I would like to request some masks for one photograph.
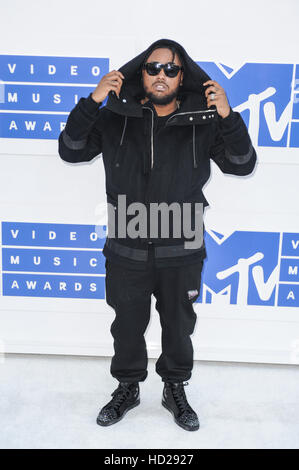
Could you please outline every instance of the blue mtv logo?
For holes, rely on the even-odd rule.
[[[198,302],[211,303],[245,305],[254,305],[275,306],[279,279],[279,261],[278,257],[280,234],[271,232],[257,232],[237,231],[226,237],[214,231],[210,230],[205,233],[205,240],[208,256],[207,261],[204,265],[202,287]]]
[[[225,89],[230,103],[233,109],[239,112],[247,125],[252,141],[259,146],[292,147],[299,147],[299,67],[295,64],[247,63],[233,69],[222,64],[217,64],[210,62],[197,62],[205,71]]]

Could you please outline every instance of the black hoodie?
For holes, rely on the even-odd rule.
[[[210,159],[213,159],[223,172],[240,176],[250,174],[256,165],[256,153],[241,115],[230,108],[230,114],[224,119],[219,116],[215,106],[207,107],[203,83],[211,78],[192,59],[181,45],[172,40],[161,39],[150,45],[147,49],[118,69],[124,76],[119,99],[113,91],[109,93],[106,106],[102,106],[93,100],[90,93],[87,98],[81,98],[69,116],[64,130],[59,137],[59,155],[63,160],[74,163],[92,160],[97,154],[102,153],[106,176],[106,187],[107,201],[113,205],[116,215],[119,210],[118,195],[126,195],[126,209],[130,203],[141,202],[148,208],[147,219],[149,228],[149,207],[151,203],[176,203],[183,210],[183,203],[189,202],[192,206],[192,228],[195,228],[195,203],[199,203],[206,207],[208,203],[203,194],[202,189],[210,175]],[[179,109],[167,119],[165,124],[158,134],[154,134],[154,123],[157,115],[153,104],[149,101],[142,105],[140,101],[144,94],[141,79],[141,68],[144,61],[156,46],[164,47],[168,45],[174,45],[180,53],[184,69],[183,85],[178,96],[180,103]],[[136,238],[119,236],[116,216],[116,238],[107,237],[103,252],[105,257],[125,266],[133,266],[137,269],[145,269],[149,244],[153,244],[157,266],[175,266],[197,262],[206,257],[205,243],[204,239],[200,248],[186,249],[185,242],[195,240],[182,234],[180,238],[174,236],[171,220],[169,237],[164,239],[160,232],[152,237],[148,229],[146,236],[141,235]],[[127,222],[137,215],[127,216]]]
[[[146,57],[148,57],[153,49],[157,47],[174,46],[176,47],[182,59],[182,64],[184,68],[184,73],[183,84],[178,95],[178,99],[186,98],[188,110],[195,110],[199,107],[206,107],[206,99],[204,95],[205,88],[202,84],[210,78],[196,62],[191,58],[180,44],[172,40],[162,39],[153,43],[144,51],[118,69],[125,77],[122,86],[120,98],[125,97],[126,101],[124,104],[121,98],[119,101],[113,91],[109,96],[106,107],[111,110],[120,114],[138,117],[142,117],[142,106],[139,101],[144,96],[144,92],[141,80],[141,69]]]

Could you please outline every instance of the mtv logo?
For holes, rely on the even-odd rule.
[[[205,240],[208,257],[204,266],[202,288],[198,301],[204,303],[210,303],[222,305],[234,304],[239,305],[275,305],[276,294],[279,280],[279,267],[278,258],[280,234],[271,232],[236,231],[226,236],[212,230],[206,230]]]
[[[245,122],[254,145],[276,147],[299,147],[299,96],[298,92],[299,78],[299,68],[295,64],[247,63],[237,64],[232,68],[224,64],[211,62],[197,62],[206,72],[224,88],[232,108],[240,113]]]

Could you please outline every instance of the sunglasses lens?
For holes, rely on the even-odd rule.
[[[147,63],[146,66],[146,70],[148,74],[153,76],[159,74],[161,68],[158,63]]]
[[[171,65],[167,65],[164,70],[166,75],[171,78],[174,78],[178,73],[180,69],[178,66],[170,64]]]

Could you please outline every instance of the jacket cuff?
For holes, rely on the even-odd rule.
[[[98,103],[91,97],[92,93],[92,91],[85,100],[84,104],[86,109],[89,113],[95,113],[102,104],[102,102]]]
[[[235,124],[238,119],[237,118],[238,113],[234,112],[230,106],[230,111],[229,115],[224,118],[222,118],[219,114],[219,118],[218,120],[220,129],[224,132],[227,130],[230,130],[233,125]]]
[[[222,118],[219,114],[219,118],[220,122],[221,122],[225,123],[230,121],[232,119],[234,111],[232,109],[230,105],[230,110],[229,115],[224,118]]]

